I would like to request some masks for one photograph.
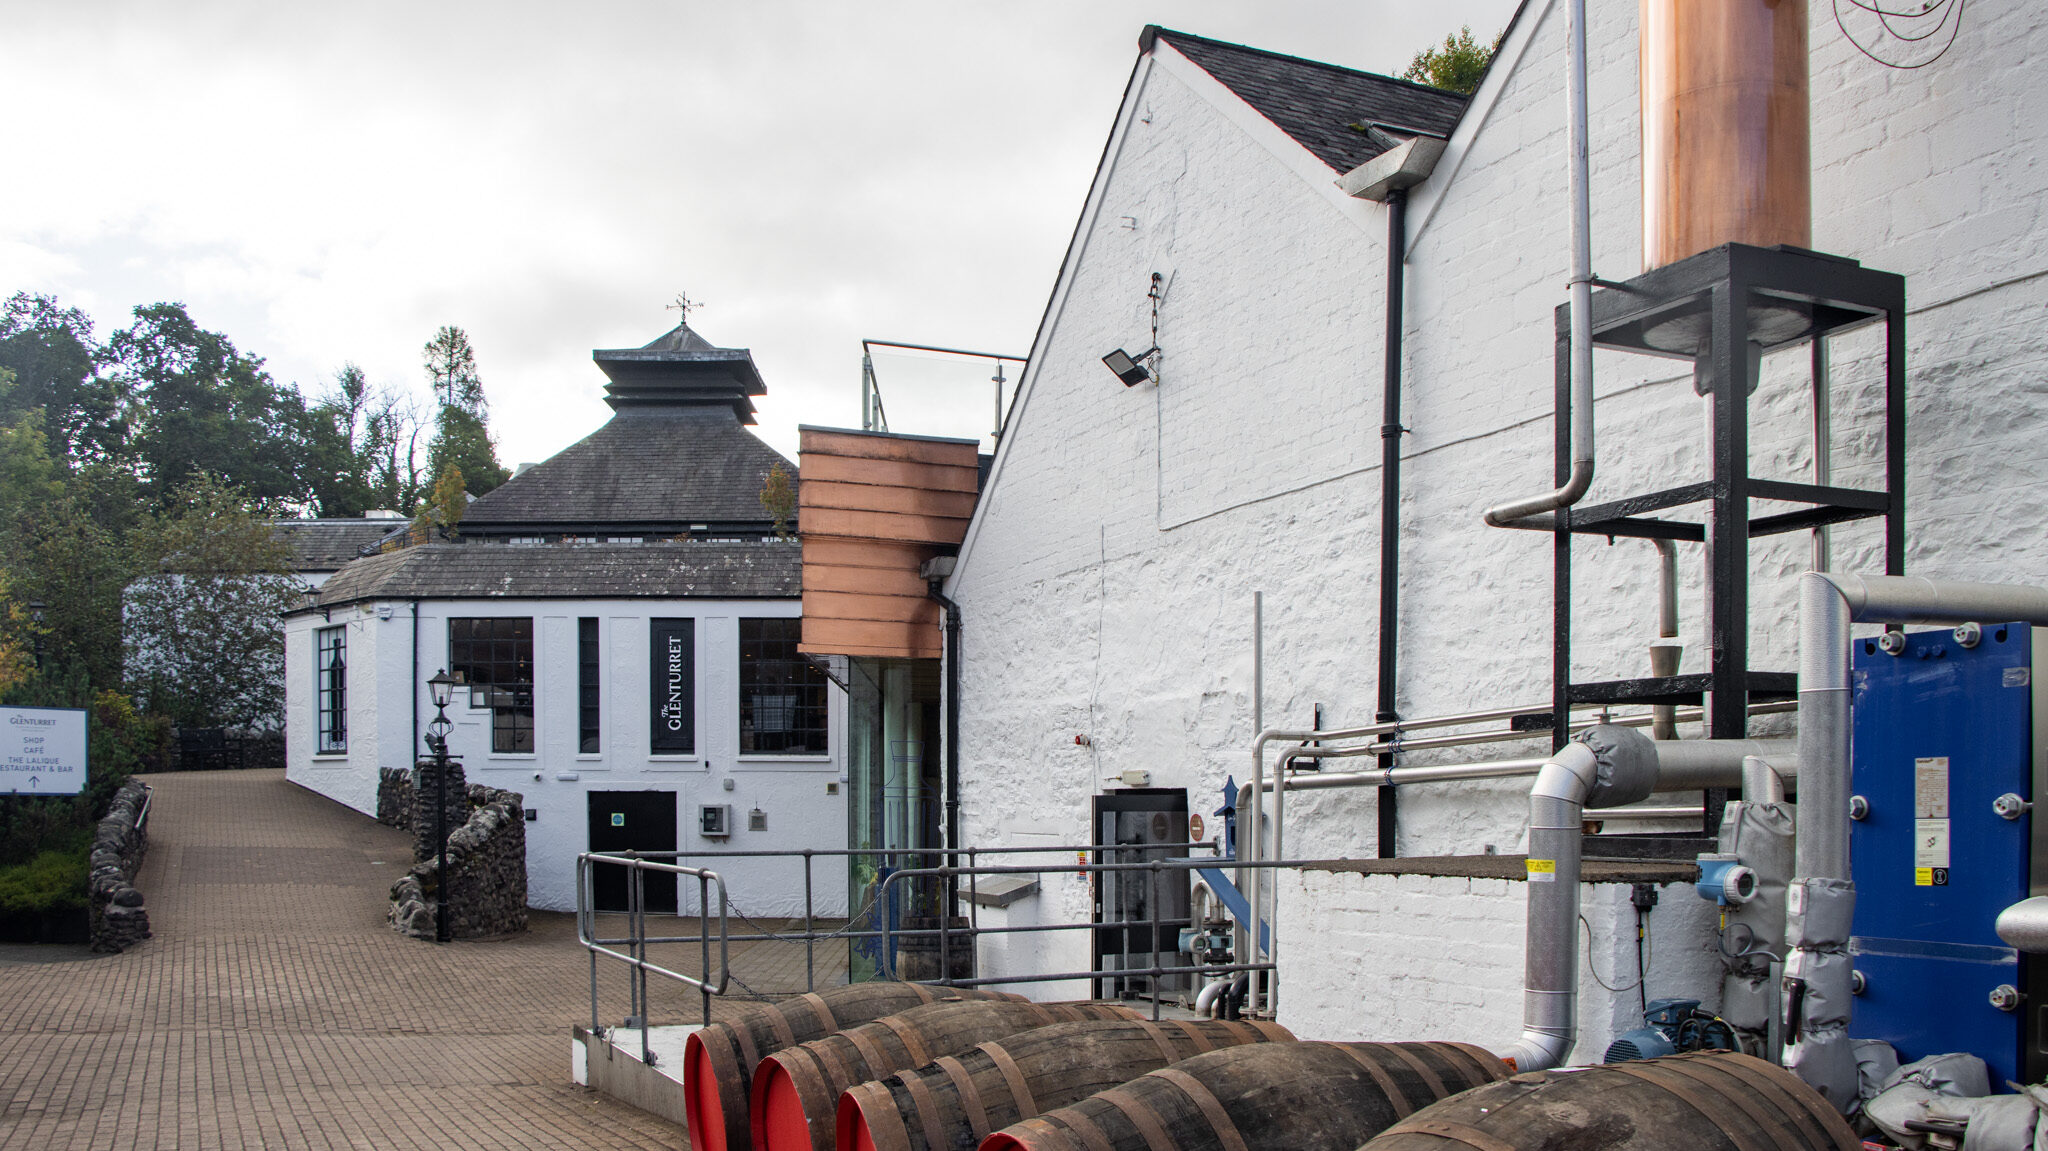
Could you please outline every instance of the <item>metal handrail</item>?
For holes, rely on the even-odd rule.
[[[729,901],[725,881],[717,871],[662,862],[639,853],[582,852],[577,856],[577,938],[590,954],[591,1034],[602,1034],[598,1011],[598,957],[602,955],[629,965],[634,1009],[628,1019],[637,1019],[644,1064],[653,1066],[646,977],[652,973],[700,990],[705,1025],[711,1023],[711,997],[725,994],[731,982],[728,919]],[[691,941],[702,944],[700,975],[694,977],[650,961],[645,956],[648,943],[673,941],[659,937],[651,938],[646,934],[645,875],[649,872],[696,878],[699,889],[698,907],[699,935]],[[628,870],[628,936],[621,938],[601,937],[596,933],[593,863],[625,866]],[[719,963],[714,983],[710,952],[710,891],[715,884],[718,896]],[[619,952],[606,944],[628,944],[631,952]]]
[[[1224,866],[1262,870],[1299,867],[1331,861],[1307,859],[1246,861],[1223,858],[1180,857],[1127,863],[1086,863],[1051,865],[971,865],[899,870],[884,878],[878,886],[878,898],[885,899],[890,885],[922,878],[968,878],[971,891],[974,879],[982,876],[1146,872],[1150,874],[1149,924],[1153,963],[1147,967],[1107,968],[1073,972],[951,978],[950,942],[954,936],[966,935],[970,947],[979,936],[1096,929],[1104,925],[1094,921],[981,928],[976,919],[967,928],[897,929],[884,920],[879,935],[884,939],[883,954],[893,974],[894,936],[938,936],[941,978],[925,982],[964,987],[1068,980],[1146,977],[1151,978],[1152,1019],[1160,1018],[1159,976],[1182,974],[1216,976],[1240,972],[1272,972],[1276,965],[1271,961],[1246,961],[1227,964],[1161,965],[1161,928],[1193,921],[1179,917],[1162,918],[1158,896],[1161,873],[1172,871],[1187,873]],[[1117,844],[1105,846],[1112,850],[1133,851],[1180,845]],[[1248,931],[1256,936],[1259,926],[1255,919]]]

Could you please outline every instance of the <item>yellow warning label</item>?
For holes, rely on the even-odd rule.
[[[1915,886],[1934,886],[1934,869],[1930,867],[1915,868]]]
[[[1529,882],[1554,882],[1556,877],[1556,860],[1530,858],[1526,861],[1528,878]]]

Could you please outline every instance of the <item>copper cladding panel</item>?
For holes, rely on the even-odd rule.
[[[1811,194],[1807,3],[1803,0],[1640,0],[1644,270],[1670,263],[1724,243],[1811,245]]]
[[[940,606],[929,598],[919,569],[926,560],[958,547],[972,514],[978,476],[976,444],[805,429],[800,459],[799,520],[804,550],[802,651],[817,653],[917,658],[936,658],[941,651]]]

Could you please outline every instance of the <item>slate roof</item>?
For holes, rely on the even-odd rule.
[[[718,348],[683,324],[641,348],[594,351],[593,357],[609,379],[606,398],[616,415],[597,431],[471,502],[460,527],[466,535],[549,534],[677,534],[695,525],[763,527],[773,521],[758,499],[770,470],[779,463],[794,476],[796,467],[742,426],[752,422],[752,396],[766,392],[747,350]]]
[[[770,469],[779,463],[794,477],[797,468],[742,426],[733,411],[724,405],[687,405],[673,407],[627,406],[595,432],[471,502],[460,526],[464,534],[589,530],[590,534],[668,533],[688,530],[689,524],[766,524],[772,520],[759,498]]]
[[[293,570],[304,572],[332,572],[354,560],[367,548],[372,548],[389,532],[407,526],[406,520],[350,518],[276,520],[274,530],[291,550]]]
[[[1348,172],[1387,150],[1387,145],[1348,125],[1385,124],[1448,136],[1469,101],[1465,96],[1406,81],[1148,26],[1140,40],[1143,50],[1150,52],[1156,39],[1165,40],[1338,173]]]
[[[801,547],[794,542],[769,540],[739,543],[653,542],[638,545],[586,544],[518,545],[480,542],[426,544],[359,559],[330,578],[315,594],[307,611],[375,599],[548,598],[794,598],[801,594]]]

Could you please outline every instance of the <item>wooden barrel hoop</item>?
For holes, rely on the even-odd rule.
[[[1031,1118],[1039,1115],[1039,1109],[1024,1077],[1012,1056],[1001,1045],[994,1043],[982,1043],[976,1049],[989,1056],[1008,1087],[1021,1118]]]
[[[1249,1151],[1244,1140],[1219,1100],[1209,1088],[1188,1074],[1170,1067],[1151,1073],[1172,1084],[1194,1102],[1213,1131],[1224,1151]]]
[[[951,1055],[934,1060],[934,1065],[943,1071],[958,1093],[972,1132],[977,1143],[991,1132],[985,1107],[971,1076],[960,1061]],[[941,1141],[933,1140],[933,1148],[945,1146]]]
[[[1730,1076],[1756,1093],[1778,1101],[1778,1110],[1799,1122],[1815,1146],[1835,1145],[1857,1147],[1861,1142],[1843,1117],[1814,1093],[1789,1091],[1780,1079],[1740,1061],[1723,1060],[1687,1059],[1687,1063]]]
[[[1699,1072],[1710,1069],[1712,1064],[1699,1064],[1695,1070],[1682,1063],[1675,1061],[1658,1067],[1656,1075],[1648,1074],[1650,1068],[1646,1066],[1641,1077],[1665,1087],[1699,1110],[1699,1104],[1680,1091],[1677,1079],[1695,1084],[1703,1091],[1709,1093],[1717,1103],[1725,1104],[1739,1111],[1755,1123],[1778,1151],[1797,1151],[1806,1144],[1803,1140],[1794,1141],[1781,1123],[1773,1123],[1746,1091],[1725,1091]],[[1786,1113],[1795,1123],[1804,1118],[1794,1113]],[[1626,1069],[1627,1064],[1616,1064],[1617,1069]]]
[[[922,1122],[927,1147],[936,1148],[944,1147],[943,1129],[939,1121],[936,1099],[922,1078],[905,1075],[902,1079]],[[904,1127],[899,1110],[893,1106],[877,1106],[877,1111],[893,1118],[896,1127]],[[887,1091],[878,1093],[877,1102],[893,1104]],[[907,1128],[904,1128],[904,1148],[908,1148]]]
[[[877,1073],[886,1073],[892,1069],[891,1063],[869,1035],[863,1033],[859,1027],[838,1033],[840,1037],[848,1041],[859,1057],[865,1063],[868,1074],[861,1077],[865,1079]]]
[[[875,1021],[896,1037],[903,1047],[911,1067],[921,1066],[931,1061],[916,1031],[912,1028],[905,1025],[895,1016],[885,1016]],[[871,1061],[871,1067],[880,1067]]]
[[[1404,1122],[1388,1130],[1387,1134],[1398,1132],[1413,1132],[1432,1135],[1462,1142],[1478,1151],[1522,1151],[1518,1147],[1488,1132],[1461,1123],[1427,1119],[1416,1119]]]
[[[1450,1094],[1439,1076],[1415,1055],[1397,1045],[1380,1045],[1379,1049],[1394,1056],[1416,1073],[1430,1090],[1433,1099],[1441,1100]]]
[[[1375,1061],[1366,1057],[1364,1053],[1349,1045],[1337,1044],[1337,1048],[1361,1067],[1380,1089],[1393,1109],[1398,1120],[1408,1118],[1413,1109],[1407,1096]]]
[[[1119,1086],[1100,1093],[1095,1097],[1113,1106],[1130,1120],[1144,1139],[1149,1151],[1179,1151],[1177,1145],[1168,1135],[1156,1114],[1142,1101],[1123,1088]]]

